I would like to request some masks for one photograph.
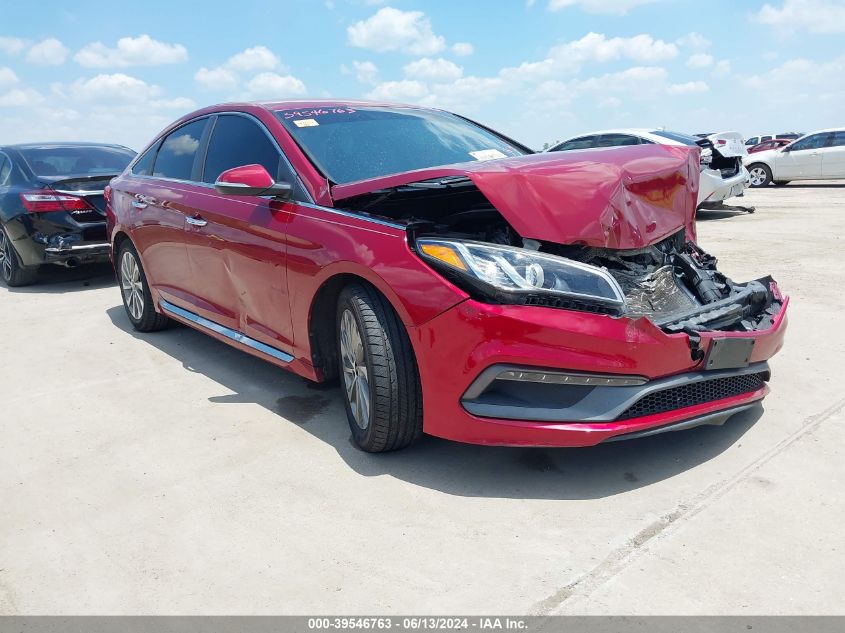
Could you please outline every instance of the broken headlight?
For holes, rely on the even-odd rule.
[[[421,238],[416,241],[417,250],[422,257],[456,284],[474,296],[499,303],[535,305],[581,310],[606,314],[623,314],[625,307],[625,298],[617,281],[606,270],[561,257],[515,247],[468,241]]]

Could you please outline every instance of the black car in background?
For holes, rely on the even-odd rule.
[[[116,145],[85,143],[36,143],[0,146],[0,278],[8,286],[24,286],[36,281],[38,266],[47,263],[72,267],[82,264],[108,260],[109,248],[106,233],[104,189],[111,179],[122,172],[136,154],[131,149]]]

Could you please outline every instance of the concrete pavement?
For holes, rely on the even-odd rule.
[[[352,447],[338,389],[312,389],[304,381],[185,327],[143,336],[132,331],[107,268],[49,272],[39,286],[11,291],[0,286],[0,563],[0,614],[21,614],[594,613],[845,614],[845,600],[838,589],[843,561],[843,413],[845,274],[845,186],[809,184],[749,191],[745,201],[758,206],[755,215],[703,211],[699,222],[700,244],[720,259],[720,269],[739,281],[771,273],[793,298],[786,348],[773,361],[772,393],[761,410],[741,414],[727,424],[585,449],[519,449],[466,446],[430,438],[407,451],[369,456]]]

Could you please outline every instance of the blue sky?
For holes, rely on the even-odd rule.
[[[0,143],[46,140],[91,140],[117,142],[139,149],[170,121],[200,106],[230,100],[296,97],[373,98],[438,106],[465,114],[534,146],[598,128],[661,126],[688,132],[737,130],[745,134],[811,130],[845,124],[845,0],[557,0],[420,1],[328,0],[262,2],[243,0],[229,6],[153,0],[140,3],[42,2],[6,4],[0,28]]]

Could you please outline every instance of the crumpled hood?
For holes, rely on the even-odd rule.
[[[699,149],[695,148],[655,145],[636,146],[538,154],[488,161],[473,162],[413,171],[332,187],[334,201],[411,183],[453,176],[466,175],[522,237],[565,244],[577,244],[618,249],[638,249],[657,242],[685,227],[689,239],[694,239],[694,225],[699,173]]]

